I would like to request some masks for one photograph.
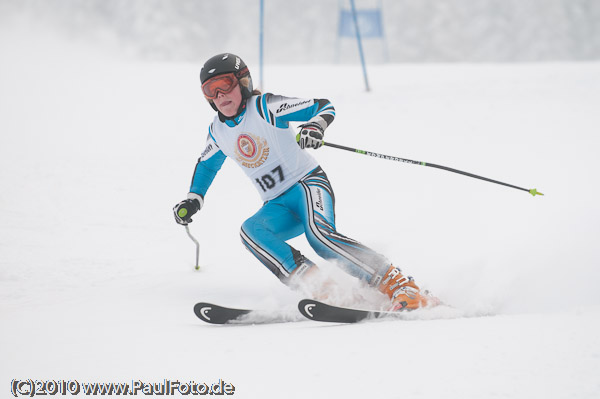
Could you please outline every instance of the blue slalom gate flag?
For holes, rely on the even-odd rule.
[[[358,26],[361,38],[383,38],[384,35],[381,11],[380,9],[364,9],[360,10],[356,10]],[[338,35],[341,37],[356,37],[356,34],[352,10],[340,10],[340,22]]]

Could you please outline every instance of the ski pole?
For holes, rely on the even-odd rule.
[[[189,229],[189,225],[186,224],[185,227],[187,234],[194,243],[195,243],[196,247],[196,261],[195,270],[199,270],[200,266],[199,265],[199,259],[200,245],[198,241],[193,237]]]
[[[459,174],[497,184],[509,187],[528,192],[533,196],[540,195],[545,195],[535,189],[528,189],[505,183],[459,170],[445,166],[402,158],[353,148],[331,143],[323,142],[323,145],[352,152],[370,156],[409,164],[420,165],[440,169]]]

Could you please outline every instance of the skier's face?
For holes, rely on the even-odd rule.
[[[237,86],[230,92],[225,94],[219,91],[217,97],[213,100],[215,105],[220,112],[227,117],[231,117],[236,115],[242,100],[241,90],[239,85],[235,85]]]

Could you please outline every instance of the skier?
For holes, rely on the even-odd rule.
[[[253,183],[264,202],[263,206],[241,226],[241,240],[248,250],[284,283],[294,288],[302,288],[319,281],[320,287],[312,288],[314,297],[324,297],[332,281],[319,280],[319,270],[315,263],[285,242],[304,233],[311,246],[320,257],[340,263],[343,269],[389,297],[391,310],[413,309],[437,303],[437,299],[420,290],[411,277],[406,276],[386,258],[360,243],[337,232],[334,211],[335,199],[331,185],[325,173],[318,163],[306,150],[320,148],[323,142],[324,132],[334,119],[336,110],[327,99],[301,99],[254,91],[249,69],[239,56],[229,53],[215,55],[205,62],[200,73],[203,95],[217,114],[209,128],[206,146],[196,165],[190,189],[186,199],[173,207],[176,222],[184,226],[193,221],[191,217],[202,208],[206,192],[227,157],[232,158],[244,171]],[[302,122],[297,135],[289,122]]]

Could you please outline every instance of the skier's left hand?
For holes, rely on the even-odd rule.
[[[317,149],[322,146],[323,142],[324,132],[323,128],[318,123],[314,122],[309,122],[299,126],[300,132],[296,135],[296,140],[299,146],[303,149],[308,148],[312,148]]]
[[[201,209],[203,204],[203,200],[201,196],[197,195],[193,195],[192,198],[185,199],[174,206],[173,210],[176,222],[181,225],[185,226],[192,222],[191,216]]]

